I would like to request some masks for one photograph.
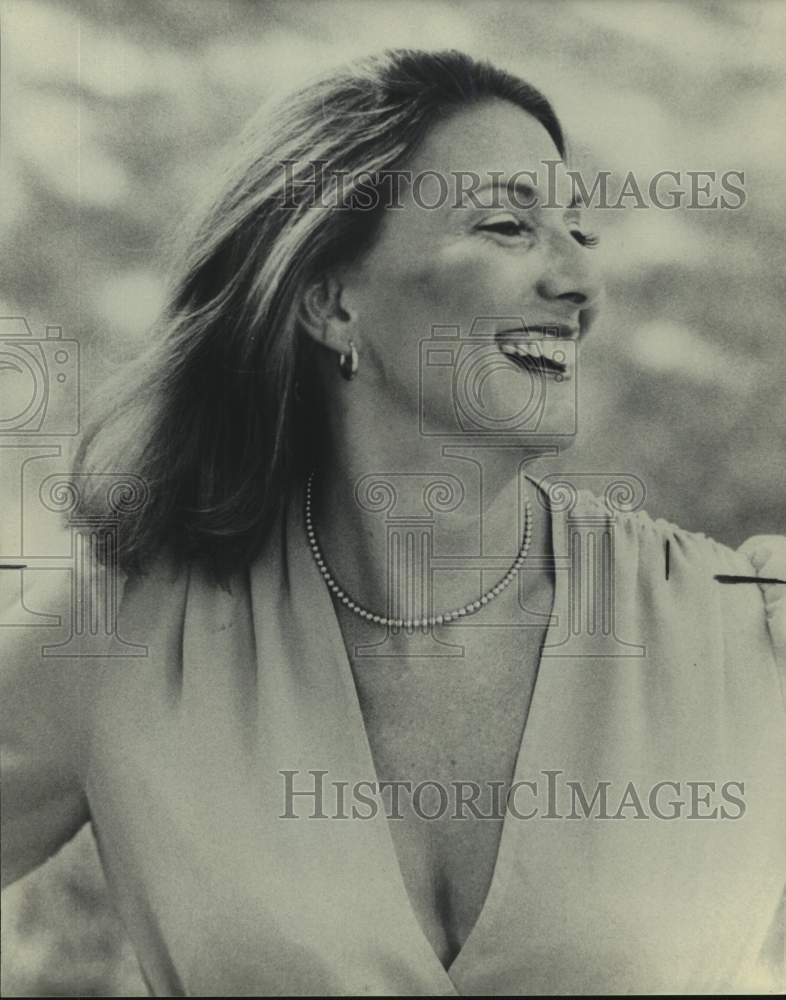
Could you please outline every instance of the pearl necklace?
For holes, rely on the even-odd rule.
[[[456,610],[422,619],[396,619],[373,613],[361,606],[342,590],[329,571],[327,567],[318,544],[312,518],[312,484],[315,472],[311,472],[307,481],[305,495],[305,525],[309,544],[317,566],[330,591],[350,610],[362,618],[376,624],[401,628],[430,627],[443,624],[475,613],[494,599],[507,588],[524,562],[530,545],[532,532],[532,513],[529,499],[525,500],[525,523],[522,543],[512,566],[499,582],[475,601],[471,602]]]

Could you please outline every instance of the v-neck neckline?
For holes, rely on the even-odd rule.
[[[454,994],[458,994],[456,978],[471,958],[471,950],[492,920],[501,892],[505,869],[515,833],[510,815],[505,813],[491,876],[481,908],[464,942],[447,967],[443,964],[425,933],[407,889],[387,816],[382,810],[380,823],[376,827],[380,834],[379,850],[385,867],[396,874],[393,881],[407,919],[415,924],[415,931],[425,958],[443,982],[447,980]],[[347,734],[364,758],[362,762],[365,771],[379,786],[379,779],[354,675],[333,601],[316,565],[306,541],[301,493],[296,509],[299,513],[294,540],[307,561],[315,590],[320,594],[312,621],[318,618],[317,632],[328,636],[337,669],[353,718],[348,720]],[[536,703],[544,697],[543,663],[549,648],[554,645],[555,632],[567,605],[567,578],[558,568],[559,554],[564,551],[564,534],[558,512],[553,510],[545,489],[535,478],[525,475],[545,500],[545,508],[549,522],[549,540],[554,573],[552,606],[541,648],[526,716],[523,725],[511,779],[515,783],[525,771],[524,764],[532,759],[534,750],[530,724]]]

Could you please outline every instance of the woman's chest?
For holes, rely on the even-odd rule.
[[[403,883],[420,924],[435,951],[446,966],[461,949],[483,908],[495,870],[505,814],[507,794],[514,776],[534,687],[545,629],[535,628],[514,637],[507,630],[477,629],[462,642],[462,656],[418,657],[372,662],[363,657],[350,657],[366,733],[378,781],[383,787],[382,799]]]
[[[236,646],[234,656],[209,657],[191,643],[178,686],[155,645],[142,662],[110,672],[96,726],[87,792],[103,859],[132,936],[160,995],[176,995],[171,979],[176,973],[186,993],[446,993],[435,951],[446,965],[474,926],[471,940],[450,971],[460,993],[625,992],[645,982],[661,989],[717,985],[760,947],[782,890],[782,719],[764,702],[732,742],[697,711],[713,693],[715,715],[741,713],[739,690],[708,680],[718,676],[718,664],[695,663],[677,678],[654,637],[646,661],[543,656],[533,698],[537,636],[519,635],[515,657],[489,633],[467,627],[444,630],[465,655],[428,664],[430,671],[393,659],[354,663],[355,677],[329,644],[313,642],[304,655],[273,649],[270,640],[256,662]],[[456,783],[509,781],[518,759],[517,778],[538,783],[541,793],[546,769],[562,772],[555,818],[544,812],[527,822],[474,815],[472,789]],[[690,818],[690,779],[745,781],[745,814],[703,823]],[[574,804],[567,782],[580,781],[589,803],[599,783],[609,784],[610,814],[632,780],[649,818],[630,807],[615,821],[597,818],[597,811],[570,819]],[[399,792],[401,819],[373,816],[356,794],[364,780],[411,781],[412,793]],[[430,779],[447,786],[447,807],[438,788],[422,787],[416,808],[415,787]],[[523,818],[534,801],[526,787],[516,799]],[[671,799],[684,799],[681,818],[669,819]],[[480,815],[489,815],[490,794],[474,803]]]

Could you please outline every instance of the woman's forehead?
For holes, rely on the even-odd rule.
[[[533,196],[541,203],[558,200],[567,206],[572,186],[565,166],[551,136],[541,122],[519,107],[507,101],[494,99],[458,109],[430,129],[417,150],[403,168],[407,174],[407,202],[472,208],[479,200],[485,205],[509,204],[512,200],[519,208],[531,205]]]

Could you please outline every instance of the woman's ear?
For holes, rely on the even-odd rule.
[[[353,311],[345,307],[343,287],[335,275],[323,275],[309,283],[302,294],[299,313],[299,318],[304,328],[309,335],[323,345],[339,352],[344,352],[355,323],[356,315]]]

